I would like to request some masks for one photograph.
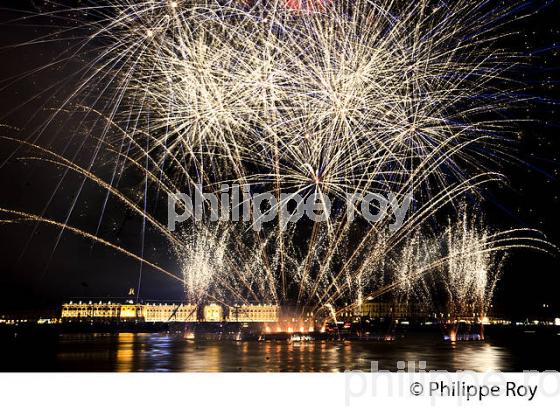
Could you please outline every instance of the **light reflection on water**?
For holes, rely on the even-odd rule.
[[[461,346],[461,350],[460,354],[453,355],[453,366],[458,369],[474,370],[484,372],[495,371],[499,371],[503,369],[502,360],[503,360],[508,358],[508,354],[499,347],[492,346],[488,343],[484,343],[484,344],[477,346],[466,344],[465,346]],[[453,343],[452,346],[454,350],[458,350],[457,343]]]
[[[392,342],[340,342],[330,341],[300,342],[268,341],[264,342],[248,341],[212,341],[186,340],[181,334],[135,333],[120,333],[122,334],[61,335],[57,347],[57,363],[62,370],[99,370],[124,372],[141,371],[230,372],[234,371],[257,372],[338,372],[348,370],[371,370],[371,361],[377,361],[380,370],[397,370],[397,361],[426,361],[428,369],[488,371],[486,370],[509,370],[511,354],[508,350],[485,342],[469,342],[452,344],[447,342],[411,337]]]

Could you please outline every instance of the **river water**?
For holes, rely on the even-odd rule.
[[[514,333],[488,335],[486,341],[453,343],[444,341],[438,334],[409,334],[392,341],[324,341],[298,342],[276,341],[217,341],[187,340],[182,333],[74,333],[37,336],[16,334],[0,337],[0,371],[111,371],[120,372],[143,371],[217,372],[340,372],[348,370],[360,370],[369,371],[372,367],[381,370],[397,370],[399,362],[414,362],[417,367],[420,361],[424,362],[427,370],[519,371],[526,370],[560,370],[560,361],[557,349],[560,336],[556,331],[538,332],[521,331]]]

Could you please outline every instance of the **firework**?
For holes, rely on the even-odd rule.
[[[72,45],[61,61],[79,57],[88,62],[78,74],[74,91],[49,121],[69,110],[85,122],[93,117],[100,133],[83,136],[96,142],[87,166],[40,146],[36,140],[21,140],[21,144],[39,154],[27,158],[48,161],[93,182],[142,219],[143,223],[168,241],[182,275],[162,270],[184,283],[189,300],[213,299],[228,304],[243,302],[289,303],[313,311],[324,310],[334,316],[334,306],[355,306],[364,300],[394,291],[408,295],[421,288],[424,275],[445,267],[447,274],[442,276],[456,303],[487,304],[494,279],[488,277],[489,254],[518,246],[547,248],[546,242],[534,231],[510,231],[489,237],[456,226],[448,230],[449,252],[445,255],[434,251],[439,233],[429,229],[436,214],[469,194],[478,195],[480,186],[501,179],[497,162],[511,158],[506,146],[516,123],[491,113],[524,101],[512,98],[516,85],[509,78],[520,57],[497,46],[501,37],[508,35],[503,24],[516,18],[519,2],[495,5],[471,0],[398,2],[392,0],[324,1],[140,1],[112,0],[105,5],[49,11],[49,16],[60,20],[63,30],[41,41],[68,39]],[[148,205],[165,195],[194,191],[199,184],[218,192],[223,183],[237,183],[253,192],[294,193],[304,196],[328,194],[337,210],[326,223],[295,223],[285,230],[281,219],[256,234],[242,224],[206,221],[194,223],[176,232],[168,231]],[[415,212],[398,232],[391,235],[381,223],[347,219],[348,194],[368,195],[379,191],[392,192],[399,201],[413,193]],[[47,222],[112,247],[101,236],[71,229],[70,219],[83,182],[63,223],[45,217],[3,209],[3,213],[27,220]],[[127,171],[144,176],[143,186],[132,197],[119,187],[120,176]],[[107,179],[94,172],[104,154],[115,157]],[[153,267],[158,264],[123,249],[125,253]]]

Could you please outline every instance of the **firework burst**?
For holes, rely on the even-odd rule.
[[[534,231],[510,231],[492,236],[464,231],[466,220],[448,230],[449,254],[433,251],[439,233],[429,228],[438,212],[468,195],[479,195],[479,186],[502,178],[497,169],[498,162],[511,159],[506,146],[516,123],[499,114],[504,108],[524,102],[513,95],[518,85],[510,79],[520,57],[497,46],[508,33],[502,26],[520,17],[520,2],[490,4],[471,0],[399,2],[392,0],[324,1],[114,1],[73,9],[56,9],[42,14],[61,21],[62,30],[40,41],[69,40],[71,46],[60,62],[77,58],[89,61],[77,75],[73,93],[49,121],[67,110],[102,125],[102,131],[94,136],[95,148],[87,166],[40,146],[36,140],[21,140],[21,145],[41,154],[28,157],[52,162],[96,184],[140,218],[168,242],[183,275],[164,271],[184,283],[189,300],[212,299],[226,304],[260,302],[289,303],[311,310],[355,305],[390,291],[412,294],[426,274],[447,267],[442,278],[458,303],[487,303],[494,279],[487,277],[492,253],[519,246],[541,248],[549,246]],[[327,223],[297,223],[286,229],[281,219],[257,234],[242,224],[201,222],[171,233],[149,209],[160,193],[194,192],[200,184],[217,192],[223,183],[236,183],[254,192],[292,193],[307,197],[318,193],[330,195],[336,210]],[[383,224],[347,219],[348,195],[380,192],[393,192],[398,201],[413,193],[415,212],[398,232],[390,235]],[[71,207],[64,222],[5,209],[3,213],[26,221],[47,222],[112,247],[100,236],[70,228]],[[120,175],[127,170],[144,176],[144,183],[134,199],[119,187]],[[115,157],[107,179],[94,172],[104,152]],[[125,253],[153,266],[158,264],[123,249]]]

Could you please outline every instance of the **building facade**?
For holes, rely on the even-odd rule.
[[[366,302],[358,307],[357,311],[353,312],[353,315],[375,319],[387,318],[396,319],[423,319],[431,316],[431,312],[425,307],[419,304],[413,303],[376,302]]]
[[[62,306],[61,319],[66,322],[76,320],[125,321],[164,322],[196,322],[196,305],[170,304],[145,304],[100,302],[98,303],[84,303],[80,302],[76,303],[70,302]]]
[[[197,322],[197,309],[196,305],[189,304],[185,305],[174,305],[163,304],[152,304],[142,305],[142,316],[146,322]]]
[[[222,306],[215,304],[211,304],[203,307],[203,321],[206,322],[222,322],[224,319],[223,309]]]
[[[104,302],[94,303],[72,302],[62,305],[61,319],[66,322],[74,320],[127,321],[141,321],[153,323],[176,322],[195,322],[199,321],[197,304],[176,304],[158,303],[136,304],[132,302],[126,303],[118,303]],[[200,321],[205,322],[234,322],[245,323],[249,322],[262,323],[278,322],[280,315],[280,307],[276,305],[240,305],[229,308],[226,317],[223,306],[216,304],[210,304],[202,307]]]
[[[235,306],[230,308],[227,320],[229,322],[257,322],[262,323],[279,322],[280,307],[276,305],[242,305],[240,306]]]

